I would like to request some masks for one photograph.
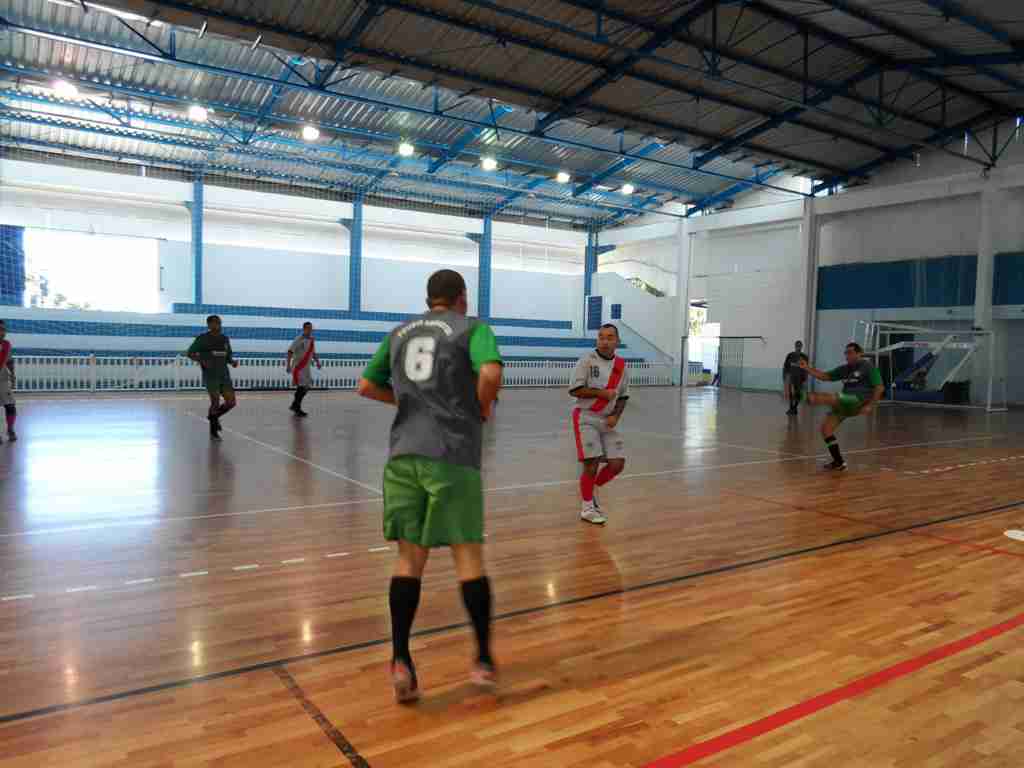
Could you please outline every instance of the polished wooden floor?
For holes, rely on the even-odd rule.
[[[346,394],[310,394],[307,422],[289,417],[287,395],[242,395],[221,444],[209,443],[200,396],[22,397],[18,443],[0,445],[0,766],[588,766],[1020,766],[1024,743],[1024,544],[1003,534],[1024,527],[1024,415],[891,407],[845,425],[840,436],[852,470],[838,477],[820,471],[819,412],[789,419],[778,396],[706,390],[637,389],[622,425],[631,445],[626,474],[601,496],[611,522],[602,530],[579,523],[567,398],[555,391],[509,391],[487,429],[488,557],[499,617],[494,632],[504,680],[499,697],[479,696],[465,684],[472,643],[446,552],[436,553],[425,581],[414,649],[426,696],[416,708],[394,706],[384,672],[390,652],[385,594],[393,552],[380,536],[380,481],[391,411]]]

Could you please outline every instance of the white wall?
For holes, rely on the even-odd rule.
[[[792,220],[765,224],[698,231],[691,236],[691,297],[697,297],[697,290],[704,289],[709,309],[709,322],[720,323],[722,336],[765,336],[765,342],[745,342],[744,347],[744,387],[773,389],[780,386],[779,373],[784,355],[792,349],[793,341],[803,337],[807,307],[807,293],[804,275],[805,257],[801,240],[801,220]]]
[[[160,272],[159,279],[160,292],[159,297],[160,312],[170,313],[174,303],[192,303],[194,296],[194,284],[190,244],[175,241],[161,240],[158,244],[158,256]]]
[[[820,227],[819,256],[821,266],[843,264],[929,258],[976,253],[979,227],[979,196],[969,196],[934,200],[853,211],[823,218]]]
[[[673,297],[658,298],[629,284],[618,274],[608,272],[595,275],[594,294],[603,297],[603,320],[607,322],[619,322],[610,318],[611,304],[622,304],[622,322],[651,343],[663,354],[674,358],[678,354],[679,338],[676,333],[675,317],[678,310],[678,301]]]
[[[675,296],[677,288],[677,276],[679,261],[679,243],[673,232],[673,236],[622,244],[617,246],[615,250],[602,255],[599,260],[599,273],[613,273],[623,278],[638,278],[669,296]]]
[[[577,331],[582,332],[580,321],[583,291],[583,276],[544,274],[505,270],[495,270],[492,275],[491,313],[492,317],[572,321]]]

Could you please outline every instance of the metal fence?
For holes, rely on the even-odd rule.
[[[201,389],[201,368],[190,359],[179,357],[17,356],[17,390],[23,392],[183,391]],[[531,360],[527,361],[510,361],[505,365],[504,382],[505,387],[568,387],[576,364],[566,361]],[[288,389],[292,382],[285,368],[284,357],[240,357],[238,368],[232,370],[232,380],[237,389],[262,390]],[[314,387],[343,390],[355,388],[366,365],[365,360],[324,359],[322,369],[313,371]],[[629,365],[630,384],[634,386],[667,386],[673,384],[673,365],[666,363],[634,362]]]

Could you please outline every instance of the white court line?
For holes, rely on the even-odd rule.
[[[337,558],[350,556],[350,552],[340,552],[336,553],[325,554],[325,558]]]
[[[202,570],[204,571],[196,571],[183,573],[179,574],[179,579],[187,579],[206,576],[210,574],[208,571]]]
[[[655,477],[701,471],[708,471],[752,466],[767,465],[798,461],[809,461],[823,458],[825,454],[803,456],[790,456],[768,459],[717,465],[697,465],[653,472],[621,474],[617,479],[621,481],[634,478]],[[859,454],[881,452],[890,450],[973,441],[999,439],[1003,435],[976,437],[926,443],[916,443],[850,451],[843,451],[848,454]],[[485,489],[485,492],[496,492],[576,484],[578,479],[552,481],[504,486]]]
[[[31,600],[35,598],[35,594],[20,594],[14,595],[7,596],[0,598],[0,602],[5,602],[20,601]]]
[[[303,557],[295,558],[283,560],[281,562],[282,565],[287,565],[304,563],[307,559]]]
[[[85,586],[73,587],[65,589],[65,593],[70,594],[91,591],[95,591],[99,588],[95,585],[87,585]]]
[[[722,442],[715,442],[690,446],[686,446],[687,448],[704,450],[708,450],[721,447],[785,456],[806,458],[802,455],[784,451]],[[677,440],[685,440],[687,436],[683,434],[659,433],[642,431],[622,430],[626,436],[635,435],[648,436],[666,439]]]
[[[181,522],[263,514],[279,513],[363,504],[382,504],[382,496],[375,498],[359,499],[324,503],[200,515],[149,518],[141,520],[117,521],[92,525],[72,526],[57,528],[37,529],[0,534],[0,539],[49,534],[95,530],[120,527],[157,525],[165,523]],[[826,453],[803,456],[787,456],[778,458],[717,465],[697,465],[647,473],[634,473],[619,475],[619,480],[643,477],[652,477],[701,471],[709,471],[825,458]],[[844,451],[848,455],[977,441],[1003,439],[1007,435],[989,435],[940,441],[914,443]],[[578,479],[538,482],[486,488],[484,493],[492,493],[524,489],[552,487],[577,484]]]
[[[380,491],[374,487],[303,458],[282,449],[276,446],[264,442],[238,431],[224,426],[223,430],[231,434],[250,441],[266,449],[300,462],[338,478],[359,486],[378,495],[382,495]],[[189,411],[190,415],[196,416],[197,415]]]
[[[392,550],[390,546],[384,546],[382,547],[377,547],[368,549],[368,552],[374,553],[379,552],[388,551]]]
[[[260,564],[247,564],[233,567],[232,570],[237,572],[244,571],[254,570],[260,568]]]
[[[124,584],[126,586],[134,586],[144,584],[154,583],[156,579],[151,577],[149,578],[144,578],[125,581]]]
[[[156,525],[168,522],[189,521],[272,513],[287,512],[370,503],[381,503],[382,499],[379,497],[370,499],[362,499],[293,506],[200,515],[163,517],[138,520],[116,521],[86,525],[39,529],[0,534],[0,539],[47,534],[86,531],[118,527]]]

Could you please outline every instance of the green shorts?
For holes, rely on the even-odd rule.
[[[858,415],[864,404],[864,400],[860,396],[856,395],[841,393],[838,397],[838,402],[832,408],[832,414],[841,421]]]
[[[390,460],[385,468],[383,481],[384,503],[383,533],[388,541],[402,540],[425,547],[436,547],[457,544],[483,542],[483,493],[481,472],[477,469],[418,456],[401,456]]]
[[[207,392],[212,396],[226,396],[234,393],[233,386],[230,375],[219,376],[217,375],[204,375],[203,380],[203,385]]]

